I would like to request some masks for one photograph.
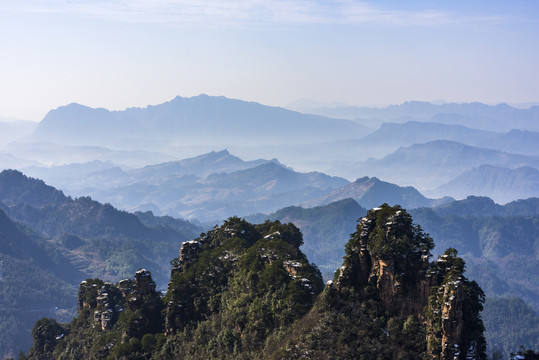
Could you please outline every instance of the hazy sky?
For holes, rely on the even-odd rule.
[[[73,102],[112,109],[162,103],[178,95],[188,97],[200,94],[219,95],[281,106],[301,98],[358,105],[384,105],[412,100],[443,100],[459,102],[539,102],[539,0],[486,1],[368,1],[250,0],[0,0],[0,116],[34,120],[40,120],[50,109]]]

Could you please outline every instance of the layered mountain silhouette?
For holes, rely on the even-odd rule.
[[[484,196],[488,196],[498,202],[502,203],[506,203],[516,199],[524,199],[536,196],[539,196],[539,170],[527,166],[514,169],[499,167],[488,165],[482,165],[465,172],[457,177],[433,190],[428,194],[450,194],[457,198],[463,198],[471,195]]]
[[[98,199],[105,199],[123,208],[145,209],[141,204],[153,204],[167,214],[198,219],[204,221],[227,218],[230,214],[245,215],[256,212],[264,212],[274,210],[287,205],[294,204],[320,196],[349,182],[344,179],[330,176],[320,173],[298,173],[272,161],[255,167],[228,173],[212,174],[205,178],[200,178],[193,175],[183,175],[162,179],[155,183],[141,182],[135,182],[126,187],[93,192]]]
[[[504,205],[497,204],[492,198],[476,196],[468,196],[466,199],[454,201],[437,206],[431,209],[437,216],[470,216],[479,217],[498,216],[503,217],[526,216],[532,216],[539,215],[539,198],[535,197],[513,201]]]
[[[402,204],[409,208],[437,205],[452,200],[451,198],[429,199],[412,187],[403,187],[374,178],[363,177],[352,183],[342,178],[329,176],[318,172],[299,173],[275,160],[262,160],[244,161],[224,150],[177,161],[164,163],[131,170],[123,170],[109,163],[98,162],[47,168],[28,168],[24,170],[29,174],[41,178],[74,196],[89,195],[102,202],[108,202],[123,209],[134,211],[153,211],[159,214],[195,218],[201,221],[214,221],[232,215],[244,216],[259,212],[271,212],[283,207],[294,205],[316,206],[351,197],[365,207],[374,207],[379,203]]]
[[[496,150],[475,147],[452,141],[438,140],[422,144],[415,144],[411,146],[400,148],[394,152],[380,159],[369,159],[350,169],[349,172],[358,173],[379,177],[391,182],[411,185],[420,189],[427,189],[436,187],[449,181],[467,170],[486,164],[499,167],[514,168],[525,166],[539,169],[539,156],[512,154]]]
[[[195,218],[202,221],[224,219],[231,215],[248,215],[253,213],[273,211],[285,206],[301,203],[306,200],[318,197],[348,183],[346,179],[326,175],[318,172],[300,173],[285,166],[275,159],[245,161],[224,150],[205,154],[192,158],[158,164],[130,170],[124,170],[110,163],[96,162],[47,168],[30,167],[24,170],[27,174],[41,178],[74,196],[84,196],[89,195],[102,202],[108,202],[127,210],[150,211],[176,216]]]
[[[531,131],[513,130],[504,133],[500,133],[492,131],[475,129],[460,125],[447,124],[428,122],[409,121],[404,123],[383,123],[377,130],[361,139],[348,141],[349,145],[354,145],[364,147],[379,147],[379,154],[383,155],[400,147],[406,147],[415,144],[421,144],[438,140],[448,140],[462,143],[466,145],[504,151],[517,154],[539,155],[539,133]]]
[[[4,150],[5,154],[0,154],[0,168],[8,169],[11,168],[21,169],[28,166],[49,166],[54,165],[59,166],[74,163],[80,163],[97,161],[110,162],[129,168],[137,167],[174,160],[175,156],[154,151],[148,151],[136,149],[124,150],[115,150],[101,146],[71,145],[56,144],[49,141],[30,141],[27,140],[10,143]],[[17,157],[19,162],[7,161],[3,161],[3,155],[12,156]],[[141,142],[141,144],[146,144],[146,142]]]
[[[45,166],[100,161],[117,165],[116,169],[108,168],[100,180],[124,186],[118,179],[132,179],[138,173],[124,174],[136,168],[142,178],[155,171],[155,178],[171,170],[179,174],[179,159],[196,157],[200,154],[226,147],[244,158],[275,158],[304,172],[321,171],[353,180],[363,176],[373,176],[400,185],[411,185],[422,191],[435,189],[471,169],[486,165],[513,169],[524,166],[537,169],[539,134],[537,127],[539,108],[517,109],[505,104],[493,106],[478,103],[438,105],[414,101],[385,108],[357,108],[357,121],[345,120],[305,114],[251,102],[204,95],[188,98],[177,97],[169,102],[144,108],[132,108],[121,111],[111,111],[72,104],[50,111],[29,138],[9,144],[0,156],[0,167],[21,169],[39,162]],[[183,173],[204,178],[214,172],[227,172],[249,168],[252,164],[228,167],[226,158],[220,166],[214,162],[204,171],[187,170]],[[515,199],[524,194],[509,191],[499,182],[501,188],[489,187],[493,192],[483,194],[501,200],[496,194],[505,192],[507,201]],[[158,211],[159,207],[153,201],[145,201],[145,207],[129,207],[134,209]],[[86,176],[81,176],[72,186],[81,189]],[[90,194],[94,187],[89,180],[97,178],[98,174],[90,174],[87,188]],[[461,196],[457,193],[435,193],[439,196]],[[35,176],[48,179],[48,175],[36,171]],[[362,121],[376,130],[372,132],[363,126]],[[72,190],[63,184],[55,183],[66,191]],[[193,177],[179,180],[183,182],[192,181]],[[147,165],[159,165],[143,169]]]
[[[475,102],[458,104],[454,103],[434,104],[422,101],[409,101],[399,105],[392,105],[382,108],[357,107],[351,106],[321,107],[302,107],[297,109],[305,112],[327,116],[338,116],[343,118],[356,119],[357,122],[376,128],[384,122],[402,122],[411,121],[434,122],[461,125],[473,128],[492,131],[504,132],[514,129],[523,129],[535,131],[539,131],[537,120],[539,116],[539,106],[534,106],[528,109],[518,109],[506,104],[490,105]]]

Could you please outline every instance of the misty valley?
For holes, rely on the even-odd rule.
[[[52,110],[38,123],[23,121],[0,122],[0,355],[7,358],[48,359],[507,359],[510,355],[532,360],[539,352],[539,106],[516,108],[505,104],[408,102],[383,108],[291,105],[288,109],[222,97],[203,95],[188,98],[178,97],[158,105],[115,111],[72,103]]]

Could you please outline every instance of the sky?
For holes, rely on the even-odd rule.
[[[243,1],[230,0],[0,0],[0,117],[39,121],[52,109],[74,102],[90,106],[116,110],[162,103],[178,96],[189,97],[204,94],[234,98],[276,106],[284,106],[298,99],[310,99],[327,103],[337,102],[360,106],[384,106],[412,100],[460,102],[521,103],[539,102],[539,0],[446,1],[264,0]]]

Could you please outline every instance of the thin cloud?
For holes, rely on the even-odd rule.
[[[0,2],[3,11],[75,14],[97,18],[119,21],[141,23],[160,23],[185,27],[197,26],[208,27],[267,27],[275,25],[298,24],[346,24],[365,23],[391,25],[422,25],[495,23],[500,21],[500,17],[462,17],[450,12],[434,10],[421,10],[413,11],[384,9],[372,3],[350,0],[319,1],[309,0],[254,0],[250,1],[232,0],[115,0],[49,0],[45,2],[41,0],[5,0]]]

